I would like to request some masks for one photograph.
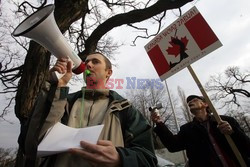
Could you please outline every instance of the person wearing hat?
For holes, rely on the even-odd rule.
[[[203,97],[195,95],[191,95],[187,97],[187,103],[191,112],[194,116],[193,121],[185,124],[180,127],[180,131],[175,135],[169,130],[160,117],[160,116],[155,113],[152,113],[151,116],[152,121],[157,124],[154,131],[159,137],[164,146],[171,152],[175,152],[183,150],[186,150],[187,155],[188,159],[188,165],[191,167],[238,167],[240,166],[231,148],[226,139],[224,134],[230,135],[240,152],[247,166],[250,166],[250,140],[241,128],[235,119],[231,117],[222,115],[220,116],[222,120],[218,125],[214,117],[210,112],[208,105]]]

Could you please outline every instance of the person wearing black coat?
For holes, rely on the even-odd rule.
[[[235,144],[240,152],[247,166],[250,166],[250,140],[244,132],[240,127],[238,123],[234,118],[227,116],[221,116],[222,121],[218,124],[215,119],[213,115],[210,114],[208,106],[203,97],[194,95],[192,95],[187,98],[187,102],[191,112],[195,116],[192,122],[187,123],[180,127],[180,131],[175,135],[171,132],[163,122],[160,117],[157,113],[152,113],[151,116],[152,121],[156,123],[156,127],[154,128],[154,132],[158,135],[161,141],[167,149],[171,152],[175,152],[183,150],[186,150],[187,155],[188,159],[188,165],[191,167],[241,167],[231,148],[226,139],[224,134],[230,135]]]

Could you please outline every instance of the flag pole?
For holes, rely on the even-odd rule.
[[[213,115],[218,123],[220,123],[222,121],[220,117],[210,100],[207,94],[199,80],[191,66],[192,65],[188,65],[187,67],[192,76],[201,92],[203,96],[208,104],[210,110],[212,111]],[[224,134],[229,144],[241,166],[242,167],[247,167],[247,166],[238,149],[235,144],[230,135]]]
[[[175,111],[172,101],[169,90],[166,80],[165,79],[165,83],[167,90],[169,99],[172,111],[175,121],[176,129],[177,127],[177,132],[181,131],[180,130],[180,126],[179,126],[175,112]],[[187,162],[187,158],[185,153],[184,150],[182,151],[183,155],[184,161]]]

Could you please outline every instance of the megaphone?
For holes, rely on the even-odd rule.
[[[72,60],[73,64],[73,66],[72,70],[75,74],[79,74],[85,71],[85,65],[80,58],[73,50],[64,37],[58,27],[55,21],[53,12],[55,7],[52,3],[51,5],[48,5],[37,11],[32,14],[19,24],[13,32],[13,36],[22,36],[27,37],[35,41],[47,49],[55,56],[58,58],[63,57],[68,57]]]

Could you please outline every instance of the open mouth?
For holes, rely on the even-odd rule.
[[[195,105],[193,103],[188,103],[190,104],[187,106],[191,107]]]

